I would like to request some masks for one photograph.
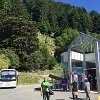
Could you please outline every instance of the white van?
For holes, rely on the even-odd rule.
[[[16,87],[17,83],[17,79],[18,73],[15,69],[2,69],[0,73],[0,88],[7,87]]]

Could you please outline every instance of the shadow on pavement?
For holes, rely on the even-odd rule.
[[[58,89],[54,90],[56,89],[51,89],[54,91],[65,92],[71,92],[69,90],[65,90],[65,91],[61,89],[62,90]]]
[[[41,87],[36,87],[38,88],[34,88],[34,91],[41,91]]]
[[[66,100],[64,99],[55,99],[58,100]]]
[[[15,89],[15,87],[1,87],[0,89]]]
[[[78,100],[86,100],[86,98],[78,98]],[[72,96],[71,98],[70,96],[69,98],[73,100]]]

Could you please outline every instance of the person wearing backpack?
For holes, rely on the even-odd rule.
[[[50,96],[49,92],[51,84],[50,83],[47,78],[44,78],[44,80],[41,84],[41,97],[43,94],[43,100],[50,100]]]

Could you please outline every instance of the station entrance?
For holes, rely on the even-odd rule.
[[[91,83],[91,90],[95,90],[93,91],[97,90],[97,82],[96,71],[96,67],[95,63],[93,63],[87,62],[87,66],[86,64],[87,67],[85,71],[87,76],[88,76],[88,80],[89,78],[90,77],[90,80],[89,80]],[[91,75],[92,76],[90,76],[90,75]]]
[[[91,91],[96,91],[97,89],[97,85],[96,72],[96,67],[95,63],[91,62],[86,62],[86,69],[84,69],[82,64],[84,63],[82,61],[78,61],[73,63],[73,60],[72,62],[72,71],[73,69],[75,73],[76,72],[78,76],[79,80],[80,78],[80,77],[82,74],[83,73],[86,75],[89,80],[89,81],[91,84]]]
[[[99,40],[95,38],[90,35],[84,34],[85,33],[80,33],[71,43],[68,48],[68,52],[66,53],[61,54],[62,57],[63,55],[64,59],[63,61],[62,59],[62,63],[63,63],[67,62],[68,63],[67,66],[67,70],[71,73],[73,69],[73,68],[77,71],[78,69],[78,72],[81,67],[83,69],[83,73],[88,77],[88,76],[90,77],[91,75],[92,87],[91,85],[92,90],[98,89],[97,90],[99,94],[100,92],[100,40]],[[72,82],[72,76],[70,73],[70,82]]]

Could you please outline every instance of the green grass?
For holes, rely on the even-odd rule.
[[[59,65],[57,66],[55,66],[55,68],[51,70],[38,71],[39,74],[46,75],[50,75],[51,74],[55,76],[62,77],[63,75],[63,71],[62,73],[61,69]]]
[[[34,84],[38,84],[40,79],[40,77],[39,76],[35,76],[31,75],[28,73],[23,72],[19,74],[21,75],[18,76],[18,85],[25,85]]]
[[[56,70],[51,70],[50,69],[49,74],[55,75],[61,77],[62,75],[62,71],[61,73],[60,69],[54,69]]]
[[[40,84],[41,82],[42,80],[43,82],[43,77],[44,75],[48,75],[49,77],[50,74],[60,77],[62,76],[62,71],[61,73],[60,65],[58,65],[52,70],[46,70],[42,71],[38,70],[38,71],[32,73],[20,72],[19,71],[18,81],[18,85],[27,85],[36,84]]]

